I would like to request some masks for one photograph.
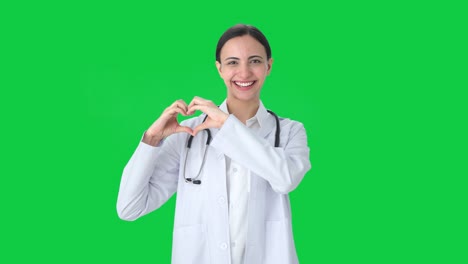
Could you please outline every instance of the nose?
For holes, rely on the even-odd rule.
[[[237,72],[238,77],[244,80],[247,80],[251,75],[252,74],[250,66],[248,63],[242,63],[241,65],[240,63],[238,74]]]

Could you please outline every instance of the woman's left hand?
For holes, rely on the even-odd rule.
[[[196,135],[199,131],[210,128],[221,128],[221,127],[229,116],[229,115],[220,110],[212,101],[195,96],[188,107],[187,115],[192,115],[197,109],[208,115],[208,117],[205,122],[204,122],[193,129],[193,135]]]

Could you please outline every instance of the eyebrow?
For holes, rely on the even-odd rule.
[[[248,58],[249,60],[253,58],[258,58],[262,59],[264,58],[258,55],[253,55]],[[239,58],[235,57],[229,57],[225,59],[225,61],[228,60],[232,59],[235,60],[240,60]]]

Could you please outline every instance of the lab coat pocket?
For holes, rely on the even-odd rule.
[[[195,225],[178,227],[174,229],[173,242],[172,260],[172,264],[191,264],[210,263],[208,246],[207,243],[206,229],[204,225],[200,224]]]
[[[279,220],[277,221],[267,221],[266,223],[264,260],[263,263],[268,264],[288,264],[297,263],[297,258],[292,238],[289,229],[289,220]]]

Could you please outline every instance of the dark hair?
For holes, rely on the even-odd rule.
[[[228,40],[233,38],[242,36],[247,35],[251,36],[263,45],[266,51],[267,59],[271,59],[271,49],[267,39],[261,31],[255,27],[250,25],[241,24],[237,24],[226,30],[220,38],[217,45],[216,50],[216,61],[220,62],[220,53],[222,48]]]

